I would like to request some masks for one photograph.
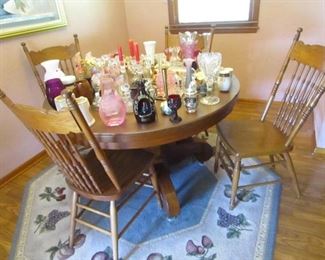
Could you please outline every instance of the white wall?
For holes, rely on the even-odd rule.
[[[325,149],[325,94],[320,101],[318,105],[315,110],[314,117],[315,121],[315,128],[316,140],[316,144],[317,148],[320,148]]]

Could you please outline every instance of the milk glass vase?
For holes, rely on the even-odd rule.
[[[108,126],[116,126],[121,125],[125,121],[126,113],[126,107],[121,97],[117,93],[114,86],[115,84],[114,80],[104,75],[101,78],[101,89],[102,95],[101,100],[99,106],[99,115],[104,124]]]
[[[44,78],[44,82],[54,78],[61,78],[65,76],[65,75],[62,71],[59,66],[60,64],[58,59],[53,59],[55,60],[48,60],[41,63],[41,65],[44,69],[45,71]]]

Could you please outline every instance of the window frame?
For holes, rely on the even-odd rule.
[[[258,23],[260,3],[260,0],[251,0],[250,5],[250,10],[249,17],[248,21],[239,21],[215,22],[193,23],[179,23],[178,16],[178,0],[168,0],[169,25],[169,30],[171,33],[175,33],[187,31],[197,31],[200,33],[204,32],[209,31],[213,28],[214,33],[255,33],[259,28]]]

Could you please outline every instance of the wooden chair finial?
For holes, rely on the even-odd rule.
[[[4,90],[0,89],[0,97],[1,99],[7,96],[6,95],[3,91]]]

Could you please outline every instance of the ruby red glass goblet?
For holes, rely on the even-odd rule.
[[[176,94],[171,94],[173,95],[169,95],[167,99],[167,103],[168,107],[172,110],[172,115],[171,113],[170,121],[175,124],[175,123],[179,123],[182,119],[182,118],[178,116],[177,111],[181,106],[181,99],[180,95]]]

